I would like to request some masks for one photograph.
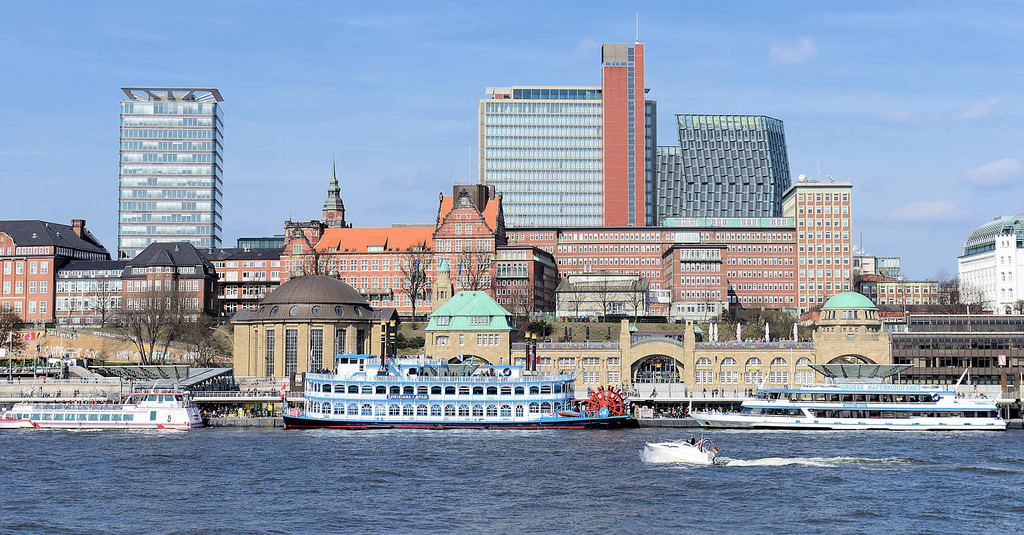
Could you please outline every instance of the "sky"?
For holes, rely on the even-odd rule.
[[[766,114],[784,121],[792,177],[818,175],[853,183],[855,241],[871,254],[901,256],[907,277],[930,278],[943,269],[953,274],[967,231],[997,216],[1021,213],[1024,188],[1024,3],[1014,2],[600,2],[227,2],[176,4],[35,1],[6,4],[0,26],[0,218],[65,222],[80,217],[113,254],[116,249],[119,104],[124,86],[217,87],[225,98],[224,246],[233,246],[235,238],[281,234],[284,219],[319,219],[335,155],[348,220],[358,228],[434,222],[439,194],[457,183],[476,182],[478,103],[487,87],[517,85],[600,85],[600,43],[633,43],[639,11],[640,41],[646,44],[646,82],[659,110],[658,144],[677,144],[674,113]]]

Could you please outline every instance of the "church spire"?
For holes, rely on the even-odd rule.
[[[327,226],[333,228],[343,228],[348,226],[345,220],[345,210],[343,202],[340,196],[341,189],[336,174],[336,162],[332,159],[332,177],[328,189],[328,194],[323,206],[323,219]]]

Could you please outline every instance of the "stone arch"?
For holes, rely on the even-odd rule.
[[[466,354],[461,355],[456,355],[448,360],[448,364],[468,364],[470,363],[478,365],[491,365],[492,363],[487,359],[478,355]]]
[[[829,361],[828,364],[877,364],[873,360],[863,355],[851,354],[847,354],[836,357]]]
[[[631,366],[631,375],[633,383],[657,383],[682,382],[684,366],[683,362],[673,357],[662,354],[650,354],[635,360]]]

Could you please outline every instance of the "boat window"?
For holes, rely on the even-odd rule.
[[[384,416],[386,411],[386,407],[382,404],[375,407],[375,415],[378,416]]]
[[[330,384],[323,384],[322,387],[322,391],[328,393],[329,393],[333,390],[332,389]]]
[[[103,421],[110,421],[110,414],[102,414],[100,420]]]
[[[852,402],[853,400],[853,395],[851,394],[842,394],[840,399],[844,402]]]
[[[515,411],[516,418],[517,417],[522,417],[524,414],[524,406],[522,405],[517,405]]]
[[[336,403],[334,406],[334,413],[337,414],[345,414],[345,404],[343,403]]]
[[[413,405],[409,404],[407,404],[402,406],[402,412],[403,416],[412,416],[414,413]]]
[[[373,387],[370,385],[363,385],[361,390],[362,394],[373,394]]]
[[[419,416],[425,416],[428,414],[428,410],[427,405],[421,404],[416,407],[416,415]]]
[[[468,386],[460,386],[459,385],[458,390],[459,395],[469,395],[470,393],[470,387]]]
[[[892,403],[893,401],[893,395],[891,394],[884,394],[880,396],[880,401],[884,403]]]
[[[540,409],[542,413],[550,413],[551,411],[551,404],[548,402],[544,402],[540,404]]]
[[[500,411],[500,416],[505,417],[511,417],[511,406],[509,405],[502,405]]]
[[[489,395],[493,396],[498,394],[498,390],[497,387],[493,386],[489,386],[486,390],[487,395]]]
[[[470,411],[468,405],[459,405],[458,408],[458,415],[461,416],[468,416]]]
[[[539,403],[535,402],[531,402],[529,405],[529,410],[530,414],[539,414],[540,412],[540,408]]]
[[[472,409],[472,415],[476,417],[483,416],[484,414],[484,410],[482,405],[474,405]]]
[[[155,421],[156,419],[156,411],[151,411],[150,414],[150,421]],[[81,417],[80,419],[82,419]]]
[[[115,414],[113,415],[112,416],[112,420],[115,421],[121,421],[122,418],[120,414]]]
[[[372,416],[372,409],[373,411],[372,405],[368,404],[363,404],[361,408],[361,414],[363,415]]]
[[[431,394],[433,394],[440,395],[442,392],[442,388],[439,386],[433,386],[430,388]]]
[[[897,403],[902,403],[906,402],[906,400],[907,396],[900,394],[898,394],[893,396],[894,401]]]
[[[390,389],[389,393],[395,395],[401,394],[401,390],[399,386],[391,386]],[[380,392],[378,393],[382,393],[384,392]]]
[[[428,387],[424,385],[421,385],[417,387],[417,394],[420,395],[424,395],[428,394]]]
[[[44,420],[51,420],[52,418],[52,413],[45,413],[41,415],[41,419]]]
[[[440,416],[441,414],[441,407],[442,406],[434,404],[436,405],[431,405],[430,410],[431,417],[432,416]]]
[[[536,386],[531,386],[529,389],[530,394],[533,395],[539,394],[539,388]]]
[[[857,394],[855,395],[854,396],[854,401],[857,402],[862,402],[860,403],[866,402],[866,395],[864,394]]]
[[[356,415],[359,414],[359,409],[358,405],[354,403],[350,403],[348,406],[348,414],[352,415]]]
[[[562,391],[562,384],[560,383],[554,385],[554,393],[561,393]]]
[[[551,385],[542,385],[540,388],[540,393],[543,394],[550,394],[551,392]]]
[[[813,400],[816,401],[822,402],[826,401],[827,396],[823,393],[814,393],[813,396]]]
[[[489,417],[494,417],[498,415],[498,409],[496,405],[488,405],[486,411],[486,415]]]
[[[347,388],[348,393],[353,394],[358,394],[359,390],[358,386],[356,385],[349,385]]]
[[[62,421],[63,419],[63,414],[55,414],[54,416],[54,420],[57,421]]]
[[[405,386],[403,389],[403,395],[412,395],[416,392],[414,392],[414,387],[410,386]]]
[[[455,410],[455,406],[449,404],[444,407],[444,415],[447,416],[455,416],[456,412]]]
[[[482,386],[474,386],[472,390],[473,395],[482,395],[484,394],[484,390]]]
[[[386,394],[387,390],[385,386],[383,385],[377,385],[375,388],[375,393],[378,394]]]
[[[394,416],[398,415],[400,414],[400,410],[399,405],[395,404],[391,404],[389,407],[389,415]]]
[[[510,386],[502,386],[501,389],[501,395],[510,395],[512,394],[512,390]]]
[[[453,386],[446,386],[445,389],[445,395],[455,395],[456,391],[455,387]]]
[[[524,387],[518,386],[516,387],[515,388],[515,394],[517,395],[521,395],[525,394],[525,390]]]

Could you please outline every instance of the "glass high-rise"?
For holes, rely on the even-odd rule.
[[[480,101],[479,150],[480,182],[494,186],[501,195],[506,222],[509,227],[642,226],[653,220],[652,204],[653,167],[648,164],[654,153],[653,116],[656,109],[653,101],[645,101],[643,44],[605,44],[602,48],[602,81],[600,87],[544,87],[522,86],[486,89],[490,97]]]
[[[659,225],[664,218],[699,217],[779,217],[782,212],[782,197],[790,185],[790,173],[782,120],[760,115],[712,115],[676,114],[680,145],[657,147],[656,178],[656,221]]]
[[[153,242],[188,241],[198,248],[221,248],[223,180],[223,112],[219,103],[223,100],[218,89],[203,88],[122,87],[127,98],[120,103],[120,143],[118,259],[131,259]]]

